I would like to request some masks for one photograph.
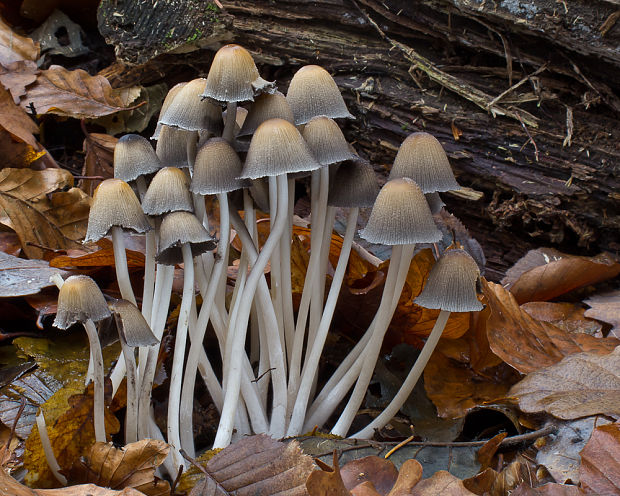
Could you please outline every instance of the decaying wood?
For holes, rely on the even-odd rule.
[[[446,194],[447,207],[478,237],[489,259],[490,276],[500,274],[532,245],[554,245],[566,251],[620,250],[619,173],[620,131],[618,127],[620,71],[620,3],[616,0],[533,0],[526,2],[515,0],[335,0],[301,1],[222,0],[223,12],[211,4],[206,16],[198,17],[203,30],[218,35],[176,45],[185,50],[234,40],[251,50],[265,77],[277,79],[283,89],[301,64],[318,63],[333,73],[356,120],[344,123],[345,134],[385,177],[400,142],[411,132],[425,129],[438,137],[447,150],[460,183],[484,194],[476,201]],[[117,86],[125,83],[137,72],[151,71],[153,82],[164,75],[172,83],[181,66],[206,75],[213,52],[207,49],[152,58],[163,51],[161,42],[136,43],[164,22],[167,30],[179,3],[191,5],[195,2],[104,0],[100,8],[100,28],[127,63],[150,61],[141,67],[130,67],[114,73]],[[183,33],[193,33],[192,16],[185,15]],[[133,39],[139,53],[120,47],[127,39]],[[131,16],[141,15],[139,23],[132,23]]]

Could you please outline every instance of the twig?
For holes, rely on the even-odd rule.
[[[546,62],[543,66],[539,67],[536,71],[531,74],[527,75],[518,82],[513,85],[489,102],[488,106],[489,106],[488,110],[490,110],[490,107],[497,103],[498,101],[502,99],[507,95],[522,85],[526,82],[530,80],[530,78],[537,75],[547,69],[548,65]]]
[[[533,138],[529,132],[529,131],[518,112],[516,113],[517,117],[526,133],[528,137],[534,148],[535,152],[535,159],[537,163],[539,160],[539,152],[536,143]],[[528,143],[526,142],[523,146],[524,146]]]
[[[276,370],[275,367],[273,367],[268,369],[257,377],[257,378],[249,382],[256,383],[261,379],[267,374],[271,371]]]
[[[3,461],[8,451],[13,438],[15,434],[16,428],[19,420],[26,406],[26,402],[23,396],[20,400],[20,405],[17,412],[6,443],[3,448],[2,453],[0,457],[0,462]]]
[[[413,435],[398,444],[394,447],[388,451],[384,457],[386,459],[399,449],[404,446],[406,445],[414,439]]]

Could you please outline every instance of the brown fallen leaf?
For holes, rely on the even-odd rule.
[[[76,256],[67,255],[63,255],[55,257],[50,260],[50,267],[61,268],[111,267],[115,267],[114,253],[113,248],[109,247],[94,252]],[[145,262],[145,258],[144,254],[133,250],[126,250],[127,260],[128,267],[144,267]]]
[[[169,483],[155,477],[155,469],[162,464],[168,454],[169,446],[163,441],[151,439],[146,439],[125,446],[121,448],[116,448],[110,443],[97,442],[91,448],[89,452],[75,461],[70,471],[66,474],[69,482],[73,484],[90,482],[113,489],[133,488],[148,496],[166,496],[170,494],[170,487]]]
[[[33,136],[39,132],[38,127],[32,119],[28,116],[24,110],[15,104],[11,95],[7,90],[0,86],[0,124],[11,136],[14,140],[23,142],[28,145],[34,150],[37,146],[37,139]]]
[[[478,451],[477,456],[481,466],[481,470],[484,470],[490,467],[494,457],[501,443],[507,436],[508,432],[504,432],[496,435],[492,438],[487,441]]]
[[[592,308],[585,311],[585,316],[594,319],[611,324],[613,327],[610,332],[610,334],[620,339],[620,291],[616,291],[610,293],[593,296],[584,302]]]
[[[585,489],[596,494],[605,495],[615,495],[620,494],[620,425],[616,423],[601,426],[595,429],[589,441],[581,452],[580,483]]]
[[[422,465],[417,460],[409,459],[402,464],[398,474],[398,478],[387,496],[408,496],[416,485],[421,480],[423,471]]]
[[[38,293],[42,288],[53,286],[49,279],[54,274],[64,272],[50,267],[48,263],[42,260],[27,260],[15,257],[6,253],[0,252],[0,297],[12,297],[30,295]]]
[[[572,354],[556,364],[531,373],[520,382],[513,386],[508,394],[517,399],[522,410],[527,413],[544,411],[562,419],[572,419],[601,414],[620,418],[620,346],[607,355],[589,353]]]
[[[26,94],[20,100],[20,105],[26,109],[31,103],[39,114],[52,113],[58,115],[80,119],[85,118],[96,118],[130,108],[129,104],[139,96],[139,90],[134,91],[133,99],[128,98],[124,91],[112,89],[107,79],[102,76],[90,76],[86,71],[79,69],[70,71],[60,66],[52,65],[49,69],[41,71],[35,82],[28,87]]]
[[[580,496],[585,494],[579,487],[572,485],[568,485],[552,483],[549,483],[533,488],[527,483],[523,483],[511,492],[511,496]]]
[[[465,488],[463,481],[446,471],[441,470],[432,475],[430,478],[420,481],[413,489],[410,494],[412,496],[473,496],[474,494]]]
[[[373,484],[369,481],[362,482],[364,483],[359,484],[352,489],[351,490],[351,494],[354,496],[381,496],[379,492],[375,489]]]
[[[38,60],[40,53],[40,49],[39,44],[34,42],[31,38],[21,36],[17,34],[2,20],[0,20],[0,64],[5,65],[22,60]]]
[[[83,150],[85,154],[84,165],[82,171],[82,175],[87,176],[99,176],[105,179],[113,177],[113,153],[118,139],[110,135],[98,133],[88,133],[85,138],[83,144]],[[79,181],[78,186],[88,194],[92,196],[94,190],[100,181],[98,180],[83,179]]]
[[[387,495],[396,482],[399,474],[399,472],[391,461],[381,457],[375,456],[369,456],[363,458],[351,461],[345,464],[340,470],[340,474],[346,488],[351,491],[357,486],[367,481],[371,483],[376,491],[383,496]]]
[[[548,322],[570,333],[585,333],[593,336],[600,332],[602,328],[601,324],[592,319],[585,316],[585,309],[578,305],[571,303],[533,302],[527,302],[520,307],[536,320]]]
[[[333,468],[317,459],[316,461],[320,470],[313,470],[308,477],[305,485],[308,493],[312,496],[348,496],[351,494],[345,485],[340,474],[340,470],[336,449],[333,454]]]
[[[310,457],[302,453],[298,443],[294,440],[286,444],[275,440],[265,435],[256,435],[244,438],[221,451],[207,462],[206,469],[210,475],[205,477],[195,485],[189,494],[195,496],[221,495],[234,493],[238,496],[267,495],[283,494],[300,495],[305,494],[305,483],[315,466]]]
[[[0,172],[0,191],[10,194],[15,197],[28,202],[36,202],[45,200],[46,196],[51,193],[60,190],[73,187],[73,177],[69,171],[62,169],[50,169],[42,170],[3,168]]]
[[[293,238],[291,246],[291,278],[292,286],[291,286],[293,294],[300,294],[302,293],[309,260],[309,255],[308,251],[297,234],[293,234]]]
[[[0,65],[0,82],[4,88],[10,92],[14,103],[19,106],[20,97],[26,95],[26,87],[33,83],[36,79],[40,71],[34,61],[30,60],[21,60],[5,65]]]
[[[520,308],[514,296],[500,285],[488,282],[482,279],[482,287],[492,314],[487,323],[487,334],[492,351],[507,363],[522,373],[528,373],[558,362],[565,356],[582,351],[596,352],[600,354],[607,353],[620,344],[620,340],[613,338],[597,338],[584,334],[567,332],[551,324],[533,319],[527,312]]]
[[[612,278],[620,273],[620,264],[609,255],[604,253],[593,257],[585,257],[564,254],[551,248],[540,248],[529,252],[512,267],[507,272],[502,284],[510,290],[519,304],[531,301],[546,301],[571,291],[577,288],[596,283]]]

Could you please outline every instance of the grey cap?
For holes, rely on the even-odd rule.
[[[271,119],[262,123],[258,128],[252,138],[241,177],[253,179],[268,176],[275,176],[292,172],[307,171],[318,169],[322,166],[316,161],[298,130],[293,124],[283,119]]]
[[[162,167],[161,163],[150,143],[146,138],[136,134],[127,134],[119,139],[114,149],[114,157],[113,161],[114,169],[114,177],[121,179],[127,182],[135,180],[140,176],[155,173]]]
[[[181,211],[168,213],[164,218],[160,226],[160,235],[159,252],[156,258],[158,263],[169,265],[174,265],[183,261],[181,246],[185,243],[190,243],[193,256],[199,255],[207,251],[213,250],[216,246],[217,242],[207,231],[195,215],[189,212]]]
[[[354,118],[349,112],[337,86],[330,74],[322,67],[315,65],[308,65],[299,69],[292,78],[286,97],[294,116],[296,125],[304,124],[314,117],[322,115],[332,118]]]
[[[360,233],[363,238],[372,243],[377,243],[389,245],[401,245],[427,242],[432,243],[441,240],[441,234],[435,224],[425,197],[417,184],[409,178],[401,178],[388,181],[381,189],[373,207],[366,228]]]
[[[154,140],[158,140],[163,125],[160,120],[172,102],[174,98],[181,88],[185,86],[188,82],[182,82],[177,84],[172,88],[168,92],[163,102],[158,118],[157,126],[151,139]]]
[[[303,128],[302,135],[316,159],[322,165],[328,165],[348,160],[354,160],[358,159],[357,154],[352,151],[337,123],[333,120],[324,116],[318,116],[311,119]]]
[[[479,267],[474,260],[466,251],[459,249],[453,249],[445,252],[435,264],[431,270],[427,281],[422,292],[414,301],[417,305],[432,309],[440,309],[452,312],[480,311],[483,307],[476,295],[476,283],[480,275]]]
[[[194,131],[207,130],[216,134],[220,134],[223,128],[223,123],[221,107],[201,97],[201,93],[207,80],[199,78],[189,82],[180,89],[176,94],[165,112],[161,117],[159,122],[165,125],[171,126],[190,131]]]
[[[110,304],[110,309],[114,314],[115,319],[119,333],[129,347],[148,346],[154,346],[160,342],[154,334],[139,309],[132,303],[124,299],[120,299]]]
[[[437,139],[429,133],[419,132],[410,135],[402,142],[395,159],[388,179],[408,177],[416,181],[424,193],[457,190],[461,188],[456,181],[445,152]]]
[[[158,172],[152,180],[143,199],[142,204],[143,211],[147,214],[153,216],[181,210],[186,211],[193,211],[193,202],[191,194],[189,190],[189,180],[186,174],[180,169],[173,167],[165,167]]]
[[[195,154],[195,149],[197,144],[198,134],[196,131],[189,131],[164,125],[163,124],[156,147],[156,153],[160,159],[163,166],[182,168],[187,168],[190,166],[188,158],[188,152]]]
[[[260,124],[267,120],[274,118],[280,118],[288,121],[294,124],[294,119],[292,111],[284,95],[278,91],[272,94],[264,93],[257,97],[251,106],[243,124],[237,136],[241,137],[253,134]]]
[[[222,138],[211,138],[199,150],[196,157],[193,175],[190,188],[193,193],[199,193],[203,195],[224,193],[251,186],[250,180],[238,179],[242,172],[242,164],[240,158],[230,144]]]
[[[66,279],[60,290],[58,298],[57,312],[53,325],[58,328],[62,329],[66,329],[77,322],[84,322],[89,319],[95,322],[102,320],[110,316],[109,310],[103,295],[95,281],[90,277],[83,275],[75,275]]]
[[[379,186],[374,172],[371,165],[367,162],[358,158],[357,160],[344,162],[339,166],[330,182],[330,187],[328,197],[328,205],[336,207],[355,208],[371,207],[374,203],[379,191]]]
[[[97,241],[107,235],[111,228],[115,226],[141,233],[149,231],[152,227],[143,211],[139,201],[132,189],[127,183],[120,179],[113,178],[104,180],[95,190],[89,214],[87,233],[84,242]]]
[[[210,98],[219,102],[234,102],[251,101],[259,91],[272,91],[274,84],[266,81],[260,77],[253,59],[249,52],[241,46],[234,44],[230,44],[221,47],[215,55],[204,86],[204,90],[201,97]]]

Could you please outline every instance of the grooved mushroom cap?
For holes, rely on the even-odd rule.
[[[186,174],[180,169],[173,167],[165,167],[158,172],[152,180],[143,199],[142,204],[143,211],[149,215],[160,215],[174,211],[193,211],[193,203],[191,194],[189,190],[189,180]]]
[[[193,256],[199,255],[207,251],[213,250],[216,246],[217,242],[207,231],[195,215],[189,212],[179,211],[167,214],[162,221],[160,228],[160,235],[159,252],[157,256],[157,262],[166,265],[174,265],[182,262],[183,260],[181,245],[185,243],[190,243]]]
[[[172,88],[168,92],[162,104],[158,118],[158,121],[153,136],[150,138],[153,140],[159,140],[159,135],[163,125],[160,121],[162,117],[172,102],[177,93],[188,83],[186,82],[182,82],[177,84]]]
[[[239,179],[242,171],[242,163],[236,152],[228,142],[221,138],[212,138],[199,149],[196,159],[190,188],[192,192],[204,195],[230,192],[245,187],[249,187],[251,183],[247,180]]]
[[[274,118],[280,118],[288,121],[294,124],[294,119],[292,111],[284,95],[278,91],[272,94],[264,93],[257,97],[252,105],[237,136],[247,136],[253,134],[260,124],[267,120]]]
[[[408,178],[400,178],[389,181],[381,188],[371,212],[366,228],[360,233],[363,238],[372,243],[379,243],[389,245],[400,245],[426,242],[431,243],[441,240],[441,234],[434,222],[429,207],[423,194],[418,185],[412,180]]]
[[[191,81],[181,88],[175,96],[163,115],[161,117],[159,122],[168,126],[172,126],[190,131],[208,130],[216,134],[222,133],[223,125],[222,113],[220,107],[207,100],[201,98],[201,92],[204,87],[206,81],[203,77]]]
[[[156,153],[160,160],[163,166],[182,168],[188,168],[190,164],[188,160],[188,151],[195,153],[198,135],[197,131],[191,131],[163,125],[156,146]]]
[[[480,275],[479,269],[475,261],[466,251],[459,249],[453,249],[446,252],[441,256],[431,270],[427,281],[422,292],[414,301],[417,305],[432,309],[440,309],[452,312],[480,311],[483,307],[476,297],[476,282]]]
[[[408,177],[416,181],[424,193],[457,190],[461,188],[456,181],[445,152],[437,139],[428,133],[422,132],[410,134],[401,144],[390,173],[389,179]]]
[[[324,116],[318,116],[311,119],[303,128],[302,135],[316,159],[322,165],[327,165],[348,160],[355,160],[359,157],[352,152],[341,131],[337,123],[333,120]]]
[[[296,125],[304,124],[314,117],[322,115],[332,118],[354,118],[347,109],[336,83],[328,72],[322,67],[315,65],[308,65],[299,69],[292,78],[286,97],[294,116]]]
[[[377,197],[379,190],[377,180],[371,165],[367,162],[358,158],[357,160],[345,162],[339,166],[330,182],[330,187],[328,195],[328,205],[335,207],[356,208],[371,207],[374,203]]]
[[[315,159],[301,135],[294,125],[283,119],[271,119],[262,123],[255,132],[250,143],[241,177],[253,179],[268,176],[275,176],[291,172],[308,171],[322,167]]]
[[[89,319],[95,322],[102,320],[110,316],[109,310],[103,295],[95,281],[89,277],[84,275],[75,275],[66,279],[60,290],[58,298],[57,313],[53,325],[58,328],[62,329],[66,329],[76,322],[84,322]]]
[[[139,309],[132,303],[124,299],[120,299],[110,304],[110,309],[114,314],[118,330],[129,347],[146,346],[158,345],[159,341],[152,331]]]
[[[105,179],[95,190],[89,216],[87,231],[84,242],[96,241],[106,236],[112,227],[117,226],[140,233],[151,231],[151,226],[143,211],[139,201],[132,189],[128,184],[120,179]]]
[[[128,134],[119,139],[114,149],[114,177],[127,182],[135,180],[140,176],[157,172],[162,166],[160,161],[148,140],[140,135],[132,134]]]
[[[438,192],[434,192],[430,193],[425,193],[425,196],[430,208],[431,212],[433,215],[440,212],[445,205],[440,196]]]
[[[253,59],[249,52],[241,46],[234,44],[228,44],[219,49],[215,55],[207,77],[203,92],[201,96],[221,102],[235,102],[250,101],[254,99],[254,95],[259,91],[272,91],[274,83],[266,81],[260,77]]]

